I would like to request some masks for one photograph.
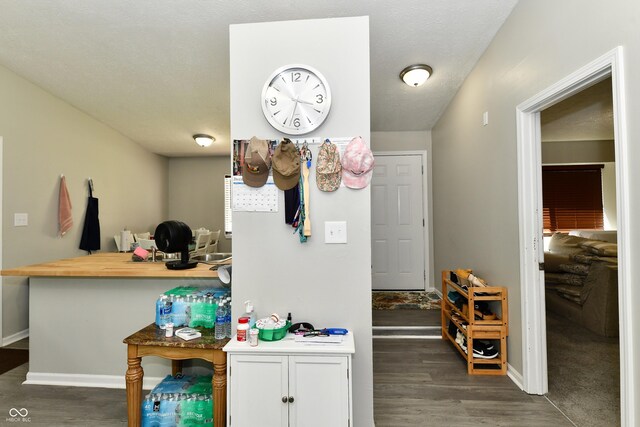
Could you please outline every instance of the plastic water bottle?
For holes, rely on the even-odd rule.
[[[170,311],[170,303],[166,295],[162,294],[158,299],[156,303],[156,325],[160,327],[161,329],[165,329],[166,325],[169,321]]]
[[[226,336],[226,328],[225,324],[226,318],[226,314],[224,304],[221,300],[216,310],[215,331],[215,339],[218,340],[224,339]]]
[[[231,338],[231,334],[232,328],[231,329],[232,315],[232,311],[230,302],[230,298],[228,298],[228,302],[225,307],[226,307],[226,315],[225,330],[225,334],[227,338]]]

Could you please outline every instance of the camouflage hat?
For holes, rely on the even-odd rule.
[[[336,191],[341,186],[342,166],[340,160],[339,152],[336,145],[327,140],[320,146],[316,168],[316,182],[318,187],[321,191],[330,192]]]
[[[253,137],[250,141],[245,155],[243,169],[243,182],[247,185],[253,187],[262,187],[267,181],[271,164],[271,156],[268,141]]]

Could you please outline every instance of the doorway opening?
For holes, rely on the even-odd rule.
[[[632,403],[633,385],[629,379],[633,378],[632,351],[629,338],[632,333],[630,298],[629,253],[628,177],[626,123],[624,107],[624,86],[621,48],[616,48],[528,100],[517,107],[520,240],[520,258],[522,290],[522,301],[523,363],[522,384],[525,391],[532,394],[544,394],[548,392],[548,374],[545,289],[545,267],[543,232],[544,218],[542,186],[541,112],[546,109],[610,77],[612,93],[614,141],[617,225],[618,291],[620,350],[620,400],[622,425],[634,425],[635,415]]]
[[[577,425],[620,425],[618,288],[617,227],[612,82],[609,77],[562,101],[541,111],[542,186],[544,253],[544,279],[546,314],[548,399]]]

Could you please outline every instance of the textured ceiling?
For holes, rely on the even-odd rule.
[[[227,154],[229,144],[229,76],[228,25],[240,23],[369,15],[370,19],[371,71],[371,118],[373,131],[430,130],[518,0],[383,0],[320,1],[298,0],[245,1],[163,0],[0,0],[0,63],[55,95],[112,127],[153,152],[169,156]],[[398,76],[401,69],[413,63],[427,63],[435,69],[432,78],[422,87],[415,89],[402,84]],[[214,146],[204,149],[196,146],[190,137],[195,133],[208,133],[217,137]]]

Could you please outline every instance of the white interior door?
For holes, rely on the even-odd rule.
[[[425,227],[422,155],[377,155],[371,184],[372,228],[372,290],[424,290],[426,277],[424,233]]]

